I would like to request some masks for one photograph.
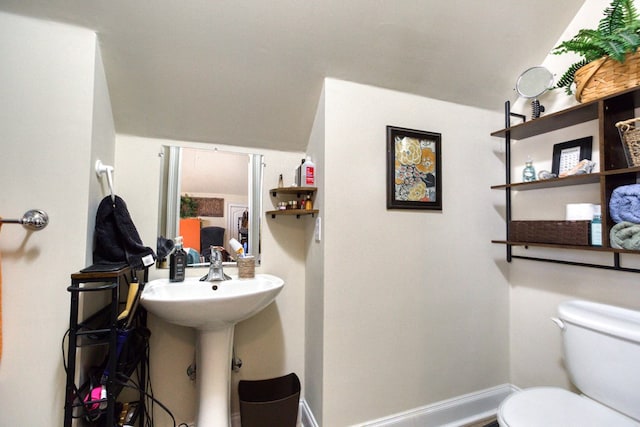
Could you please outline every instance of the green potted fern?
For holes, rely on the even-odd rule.
[[[640,46],[640,21],[633,0],[613,0],[608,8],[606,8],[597,29],[581,29],[572,39],[563,42],[554,49],[553,53],[559,55],[569,52],[573,52],[583,56],[581,60],[573,64],[569,68],[558,81],[556,88],[563,88],[568,95],[573,93],[572,86],[575,81],[576,89],[576,99],[584,103],[640,84],[640,67],[635,63],[640,61],[640,54],[636,52]]]
[[[187,194],[180,197],[180,218],[190,218],[195,217],[197,213],[198,205],[197,201],[192,198]]]

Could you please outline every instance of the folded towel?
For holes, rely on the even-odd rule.
[[[632,184],[615,188],[611,196],[609,204],[610,216],[614,222],[619,223],[625,221],[640,224],[640,184]]]
[[[633,250],[640,250],[640,224],[636,224],[624,221],[614,225],[610,231],[610,241],[613,248]]]

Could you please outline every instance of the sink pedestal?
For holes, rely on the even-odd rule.
[[[198,330],[197,347],[196,352],[197,384],[199,404],[196,420],[196,427],[225,427],[230,426],[230,384],[233,338],[234,334],[234,325],[226,328],[215,330]]]

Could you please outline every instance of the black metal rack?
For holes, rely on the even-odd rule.
[[[506,244],[506,261],[510,263],[514,259],[521,259],[628,272],[640,273],[640,269],[621,266],[621,254],[638,255],[640,251],[613,248],[608,244],[610,227],[613,225],[606,208],[614,188],[620,185],[636,183],[640,178],[640,167],[629,167],[625,159],[615,123],[635,115],[635,110],[640,104],[640,88],[633,88],[628,90],[544,116],[527,122],[525,116],[511,112],[509,100],[505,102],[505,128],[491,133],[492,136],[505,138],[505,184],[490,187],[505,191],[506,240],[492,240],[492,243]],[[603,247],[525,242],[516,242],[508,240],[512,215],[512,190],[522,191],[587,184],[599,183],[601,204],[603,208]],[[554,131],[593,120],[598,120],[598,135],[600,158],[600,171],[585,175],[530,182],[511,183],[511,142]],[[588,251],[613,254],[612,263],[600,264],[512,254],[513,246],[546,248]],[[515,125],[511,124],[511,117],[518,117],[523,122]]]
[[[99,415],[96,419],[100,426],[112,427],[116,425],[116,399],[123,386],[114,380],[118,371],[118,317],[120,306],[120,297],[123,286],[130,286],[131,281],[136,279],[136,272],[126,265],[118,270],[107,272],[78,272],[71,275],[71,285],[66,289],[70,292],[71,300],[67,355],[67,370],[64,421],[64,427],[71,427],[74,417],[74,411],[82,413],[87,411],[87,407],[99,407]],[[75,379],[78,367],[77,348],[91,345],[102,345],[107,347],[104,370],[115,374],[105,377],[106,397],[95,398],[83,396],[76,384]],[[110,300],[107,305],[93,315],[79,322],[79,314],[80,295],[110,292]],[[141,379],[139,407],[140,425],[144,425],[144,395],[146,372],[146,363],[141,363],[147,354],[136,360],[135,364],[140,370]],[[137,311],[136,317],[137,327],[146,328],[146,312],[140,307]],[[144,269],[141,283],[148,281],[148,270]]]

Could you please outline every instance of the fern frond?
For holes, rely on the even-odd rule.
[[[625,58],[626,48],[620,39],[614,36],[610,36],[597,41],[597,45],[610,57],[615,60],[619,62],[623,62]]]
[[[580,68],[592,61],[586,61],[584,59],[571,65],[567,71],[561,76],[556,85],[555,88],[564,88],[565,93],[569,95],[573,93],[572,89],[572,85],[574,81],[576,71]]]
[[[627,51],[632,51],[636,49],[640,44],[640,35],[636,32],[624,31],[615,34],[616,39],[622,44]]]
[[[596,30],[582,29],[571,39],[563,42],[553,50],[553,54],[562,54],[568,52],[574,52],[579,54],[590,60],[596,59],[607,54],[606,50],[602,46],[601,40],[604,36]]]
[[[598,30],[602,35],[607,36],[612,34],[619,29],[624,26],[625,11],[622,3],[626,0],[613,0],[609,7],[605,9],[604,16],[599,23]]]
[[[624,10],[624,26],[627,27],[634,25],[634,23],[638,21],[639,16],[637,11],[633,0],[622,0],[622,6]]]

